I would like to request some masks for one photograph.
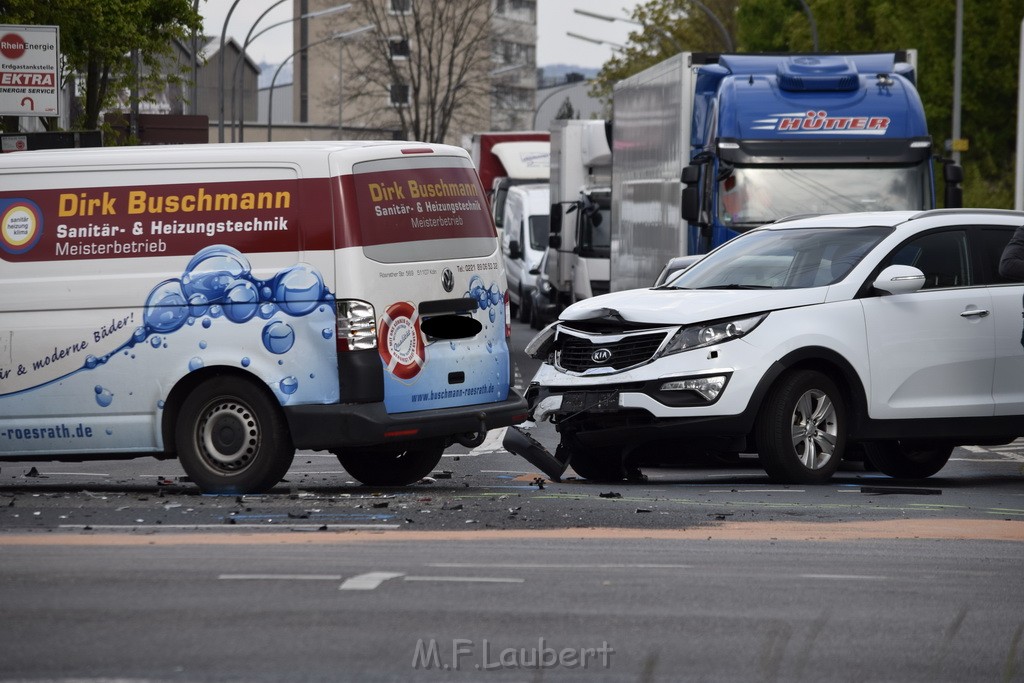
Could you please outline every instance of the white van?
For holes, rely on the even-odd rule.
[[[489,429],[517,423],[525,417],[525,403],[510,387],[508,295],[495,232],[480,183],[465,149],[411,142],[311,142],[33,151],[0,155],[0,460],[80,460],[142,457],[178,458],[193,482],[206,492],[250,492],[271,489],[288,470],[296,448],[333,451],[352,477],[372,485],[412,483],[430,472],[451,443],[476,444]]]
[[[505,228],[502,237],[504,262],[508,284],[511,312],[522,322],[529,322],[532,293],[536,288],[540,261],[548,245],[550,205],[549,198],[549,187],[547,183],[514,186],[508,189],[505,208]]]

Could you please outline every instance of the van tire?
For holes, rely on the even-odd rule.
[[[440,461],[444,451],[444,443],[439,442],[411,442],[403,449],[392,451],[346,449],[335,453],[340,463],[349,474],[364,485],[375,486],[404,486],[418,482],[431,473]]]
[[[755,429],[759,460],[772,481],[780,483],[803,484],[821,483],[829,480],[838,468],[845,448],[846,408],[836,384],[823,373],[812,370],[798,370],[781,377],[768,394],[758,417]]]
[[[267,491],[281,481],[291,465],[295,450],[291,441],[287,423],[269,391],[249,380],[232,376],[216,376],[198,385],[184,400],[175,427],[175,440],[178,457],[187,475],[204,493],[241,494]]]
[[[892,440],[886,441],[864,443],[866,458],[877,470],[893,478],[914,479],[923,479],[938,473],[948,462],[954,447],[946,444],[920,444]]]

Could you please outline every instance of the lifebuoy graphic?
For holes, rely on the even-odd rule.
[[[378,346],[379,352],[389,372],[401,379],[411,379],[417,375],[425,362],[425,344],[422,336],[418,314],[414,306],[408,302],[397,302],[388,307],[381,320],[378,336]]]

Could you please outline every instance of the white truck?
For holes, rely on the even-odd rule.
[[[609,292],[609,261],[611,249],[611,162],[610,123],[603,120],[559,120],[552,123],[550,168],[551,234],[541,277],[533,303],[538,323],[542,324],[555,318],[560,310],[571,302]]]

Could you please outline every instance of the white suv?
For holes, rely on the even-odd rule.
[[[696,449],[756,453],[773,481],[809,484],[829,479],[844,458],[863,458],[891,477],[921,478],[940,471],[956,445],[1007,443],[1024,434],[1024,340],[1022,336],[1022,283],[1006,281],[997,274],[1001,252],[1016,228],[1024,224],[1024,213],[990,210],[938,210],[843,214],[782,221],[751,230],[715,250],[665,286],[603,295],[573,304],[531,342],[527,352],[545,360],[527,392],[534,420],[552,420],[561,436],[556,457],[587,478],[615,481],[646,462],[681,460]]]

